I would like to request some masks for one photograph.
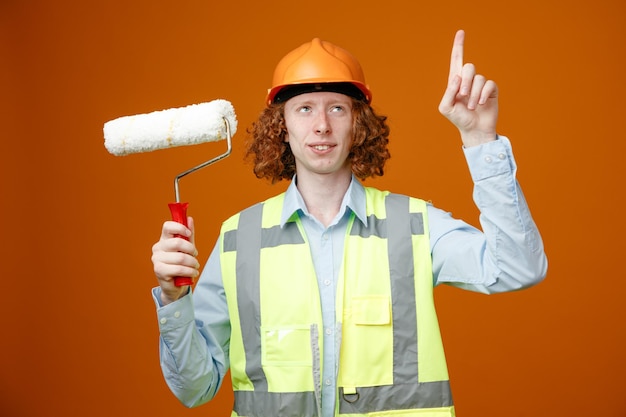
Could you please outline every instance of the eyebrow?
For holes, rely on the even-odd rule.
[[[311,105],[315,105],[319,104],[323,106],[336,105],[350,106],[353,102],[347,96],[346,99],[337,99],[329,100],[328,102],[324,102],[320,104],[318,101],[311,99],[304,99],[300,101],[296,98],[293,99],[293,106]]]

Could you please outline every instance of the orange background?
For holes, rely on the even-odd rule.
[[[317,36],[345,47],[359,57],[374,94],[373,107],[390,117],[392,157],[385,176],[368,184],[425,198],[471,223],[478,224],[471,198],[471,184],[456,131],[436,110],[447,76],[449,53],[455,29],[466,29],[466,60],[497,81],[501,91],[499,132],[511,137],[519,167],[518,175],[543,237],[550,263],[547,281],[529,291],[488,297],[445,287],[436,292],[458,416],[626,416],[625,351],[624,199],[626,8],[622,1],[551,2],[546,0],[509,1],[493,0],[431,2],[339,0],[334,2],[252,1],[4,1],[0,2],[0,83],[2,140],[0,178],[2,201],[1,280],[0,407],[1,416],[228,416],[233,395],[228,383],[213,402],[193,411],[183,408],[168,390],[160,373],[157,350],[158,329],[150,290],[156,283],[149,258],[173,193],[173,178],[180,172],[223,151],[224,142],[123,157],[108,155],[103,145],[102,125],[113,118],[222,98],[232,101],[240,121],[233,156],[181,181],[182,198],[191,202],[202,261],[206,260],[224,217],[284,189],[256,179],[241,158],[245,130],[260,112],[274,65],[286,52]]]

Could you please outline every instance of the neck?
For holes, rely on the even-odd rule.
[[[297,187],[304,200],[308,211],[312,215],[326,227],[331,223],[339,211],[345,194],[350,184],[351,178],[351,171],[348,172],[324,175],[305,176],[301,177],[298,173],[297,180]]]

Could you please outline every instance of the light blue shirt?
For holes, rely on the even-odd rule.
[[[538,283],[546,276],[547,264],[542,241],[515,176],[516,166],[509,140],[499,135],[498,140],[464,150],[474,185],[473,199],[480,211],[482,231],[429,204],[427,214],[429,223],[434,285],[445,283],[469,290],[489,294],[522,289]],[[161,364],[165,379],[173,393],[187,406],[197,406],[213,398],[220,386],[229,367],[228,348],[230,325],[221,275],[218,240],[192,294],[166,306],[160,306],[159,287],[152,290],[159,320]],[[366,222],[365,192],[363,186],[353,178],[336,217],[327,228],[309,213],[293,180],[286,192],[281,221],[283,226],[296,211],[300,217],[309,242],[319,285],[325,335],[322,384],[322,417],[334,416],[340,340],[335,312],[335,290],[342,259],[344,238],[349,216],[355,212],[356,221]]]

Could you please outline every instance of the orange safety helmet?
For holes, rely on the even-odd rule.
[[[371,103],[372,95],[367,84],[361,66],[355,57],[347,51],[329,42],[315,38],[310,42],[306,43],[290,52],[281,59],[274,71],[272,87],[268,90],[267,101],[268,105],[274,102],[284,101],[298,94],[317,91],[328,91],[339,92],[362,100]]]

